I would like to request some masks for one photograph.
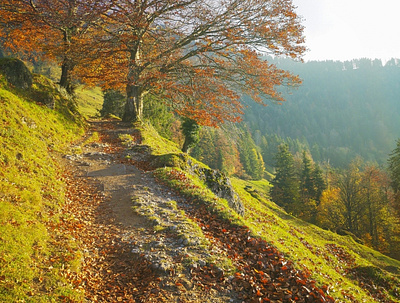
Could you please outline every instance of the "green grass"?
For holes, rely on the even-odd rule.
[[[63,151],[71,141],[76,140],[83,132],[80,116],[71,111],[73,107],[70,100],[64,98],[42,76],[36,76],[33,88],[29,91],[18,91],[9,88],[0,74],[0,219],[0,302],[57,302],[62,297],[79,300],[80,296],[58,273],[62,265],[56,256],[60,255],[60,249],[65,249],[67,243],[57,243],[48,227],[58,220],[58,213],[64,202],[64,188],[57,157],[58,152]],[[34,103],[42,93],[51,93],[55,99],[56,111]],[[63,265],[72,267],[76,266],[76,262],[72,260]]]
[[[233,177],[232,182],[246,207],[246,215],[244,219],[246,224],[250,227],[254,234],[258,235],[276,247],[295,263],[298,268],[311,272],[314,279],[321,285],[331,285],[330,291],[332,296],[338,300],[348,300],[348,295],[354,296],[358,302],[374,302],[367,292],[360,287],[359,282],[355,280],[351,272],[355,268],[375,268],[384,280],[395,289],[400,292],[400,280],[398,275],[400,271],[400,262],[383,255],[365,246],[358,244],[350,236],[341,236],[329,231],[323,230],[316,226],[305,222],[289,215],[283,210],[272,202],[265,198],[256,199],[243,188],[247,185],[251,185],[258,190],[266,186],[258,186],[253,182],[247,182]],[[333,254],[329,248],[333,244],[340,248],[347,257],[354,258],[354,263],[350,262],[340,254]],[[394,302],[398,301],[399,297],[395,298],[389,293],[388,298]],[[371,276],[371,281],[375,284],[379,284],[375,277]],[[396,275],[386,270],[390,268],[398,273]]]
[[[142,144],[150,146],[152,150],[152,154],[157,155],[174,154],[178,154],[182,153],[182,151],[177,144],[171,141],[160,136],[152,125],[148,123],[144,123],[141,125],[136,125],[141,131],[143,141]]]
[[[87,117],[94,117],[98,116],[103,104],[103,94],[101,88],[97,87],[93,88],[88,88],[81,86],[77,88],[76,92],[78,107],[81,114]]]
[[[177,161],[176,167],[159,167],[154,174],[165,184],[195,201],[200,201],[208,206],[210,210],[235,224],[248,226],[254,236],[261,237],[284,253],[288,259],[292,261],[298,269],[311,273],[313,278],[320,285],[329,285],[329,294],[340,302],[349,302],[353,297],[356,302],[376,302],[355,276],[363,276],[364,282],[376,287],[385,286],[381,289],[388,301],[399,302],[400,284],[400,261],[392,259],[356,242],[349,236],[341,236],[298,219],[288,214],[281,208],[269,200],[269,190],[271,186],[267,180],[255,181],[246,181],[236,178],[231,178],[232,184],[244,203],[246,210],[245,218],[238,217],[228,206],[225,200],[215,197],[198,177],[184,170],[184,166]],[[141,132],[145,143],[160,157],[170,158],[170,154],[177,154],[177,150],[173,144],[154,134],[154,130],[148,128]]]

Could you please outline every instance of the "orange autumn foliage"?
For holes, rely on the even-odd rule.
[[[215,126],[226,121],[238,122],[244,106],[240,101],[241,95],[248,95],[261,104],[267,99],[280,103],[284,100],[276,88],[282,85],[299,85],[299,78],[263,60],[263,55],[286,56],[300,59],[305,50],[302,26],[291,0],[177,0],[173,1],[167,0],[31,0],[12,0],[0,5],[0,36],[5,38],[5,46],[15,50],[30,49],[57,59],[62,68],[61,86],[69,87],[73,74],[89,84],[126,91],[127,98],[124,120],[140,120],[143,113],[143,97],[147,94],[157,95],[179,114],[196,120],[199,124]]]
[[[60,85],[68,89],[71,88],[71,72],[86,55],[81,46],[87,31],[99,18],[103,12],[107,10],[110,4],[109,1],[99,0],[33,0],[29,1],[21,0],[11,0],[0,3],[0,38],[2,38],[2,46],[13,53],[24,54],[31,58],[36,57],[55,60],[62,66],[62,73],[60,81]]]
[[[251,96],[255,101],[263,103],[266,98],[279,102],[285,101],[276,89],[279,85],[299,85],[299,78],[263,60],[262,55],[282,55],[300,59],[305,49],[303,45],[302,27],[293,7],[291,0],[271,0],[267,1],[253,0],[240,1],[236,0],[209,1],[205,0],[153,1],[118,0],[112,8],[89,34],[88,46],[93,50],[84,68],[80,69],[80,77],[90,84],[100,84],[106,88],[120,89],[127,92],[127,102],[125,120],[140,120],[143,108],[143,95],[150,93],[160,97],[179,114],[194,119],[201,125],[215,126],[226,121],[238,122],[244,108],[239,98],[244,94]]]

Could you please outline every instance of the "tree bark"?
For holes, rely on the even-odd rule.
[[[143,112],[143,100],[141,90],[139,86],[135,85],[128,85],[127,88],[127,99],[125,107],[125,111],[123,117],[123,121],[130,122],[138,122],[142,120]]]
[[[69,59],[68,58],[64,58],[61,68],[61,75],[59,85],[63,88],[65,88],[68,93],[71,94],[74,92],[74,88],[72,84],[70,73],[70,72],[72,69],[72,65]]]
[[[71,72],[74,67],[73,61],[71,59],[68,55],[67,53],[69,52],[71,44],[71,37],[70,29],[64,29],[63,32],[63,41],[65,45],[66,49],[65,48],[65,53],[61,67],[61,74],[60,81],[59,83],[61,87],[66,89],[66,90],[69,94],[73,94],[74,92],[74,87],[72,83],[71,74]]]

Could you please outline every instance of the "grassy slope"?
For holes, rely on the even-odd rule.
[[[0,302],[13,302],[17,301],[40,302],[61,301],[63,297],[78,300],[80,295],[60,277],[62,263],[71,269],[79,263],[74,258],[65,263],[65,257],[73,248],[73,242],[61,244],[48,229],[59,222],[58,213],[64,202],[63,185],[52,150],[61,151],[72,140],[76,139],[83,130],[70,120],[74,116],[63,104],[62,99],[43,77],[36,77],[36,88],[46,89],[57,95],[58,101],[56,107],[61,114],[29,101],[31,94],[19,93],[8,89],[4,79],[0,77],[0,264]],[[369,279],[363,279],[364,284],[386,285],[387,293],[392,288],[391,293],[386,294],[387,300],[399,301],[399,295],[393,295],[399,284],[400,263],[355,242],[352,238],[339,236],[294,218],[268,200],[267,192],[269,187],[268,181],[249,182],[233,178],[232,182],[246,206],[246,217],[238,219],[227,207],[226,201],[218,200],[217,208],[221,215],[233,219],[235,223],[249,226],[253,233],[262,237],[274,245],[295,263],[297,267],[311,272],[320,285],[330,285],[330,294],[340,301],[350,301],[351,295],[359,302],[373,302],[373,299],[354,276],[367,275]],[[154,154],[160,155],[181,153],[176,145],[158,136],[152,127],[144,126],[142,129],[143,143],[151,146]],[[204,195],[204,188],[197,192],[200,182],[193,179],[196,184],[193,188],[179,184],[172,185],[192,195]],[[167,178],[171,168],[161,168],[156,171],[159,176]],[[252,186],[259,193],[251,195],[244,189],[246,185]],[[86,115],[94,115],[93,106],[87,103]],[[93,97],[87,96],[82,104],[98,97],[97,92]],[[214,204],[215,198],[209,194],[210,205]]]
[[[63,183],[55,155],[83,133],[80,117],[71,112],[73,104],[61,96],[49,80],[36,74],[34,86],[29,92],[17,91],[8,87],[4,77],[0,75],[0,302],[58,302],[65,298],[78,299],[80,295],[59,275],[61,266],[72,268],[76,267],[78,262],[73,256],[73,243],[64,243],[50,230],[59,223],[59,212],[65,202]],[[55,97],[55,111],[34,102],[45,92]]]
[[[88,117],[94,117],[99,115],[99,111],[101,110],[103,102],[103,93],[99,87],[87,89],[81,85],[76,91],[78,107],[81,114]]]
[[[212,197],[209,204],[218,209],[222,216],[230,218],[236,224],[248,225],[254,235],[258,235],[276,247],[295,263],[298,268],[310,272],[319,285],[329,285],[329,294],[339,301],[376,302],[367,289],[379,289],[373,291],[377,297],[381,291],[383,295],[377,301],[400,302],[400,261],[394,260],[355,242],[351,237],[343,236],[324,230],[288,215],[285,211],[269,200],[267,192],[270,186],[267,180],[252,182],[232,178],[232,183],[246,207],[246,214],[244,218],[237,219],[226,207],[225,201],[218,200],[216,205]],[[179,153],[175,145],[160,138],[151,127],[144,127],[142,131],[143,143],[151,146],[157,154]],[[189,186],[182,187],[173,180],[169,181],[171,168],[166,167],[157,169],[156,174],[171,186],[189,195],[202,195],[203,188],[197,192]],[[246,185],[254,188],[257,192],[252,195],[244,189]],[[198,184],[198,180],[192,176],[194,183]],[[190,173],[185,175],[191,177]]]
[[[246,221],[252,229],[283,252],[301,268],[313,272],[314,279],[321,283],[330,285],[331,295],[342,300],[354,296],[360,303],[369,296],[360,286],[359,282],[354,276],[360,276],[364,269],[371,273],[369,283],[376,286],[383,285],[387,282],[394,290],[387,292],[387,297],[394,301],[399,301],[400,269],[400,262],[355,242],[350,236],[342,236],[319,228],[289,215],[265,197],[256,199],[243,190],[246,182],[234,178],[233,183],[245,204],[247,212]],[[254,188],[261,188],[253,183]],[[397,292],[396,298],[392,296]]]

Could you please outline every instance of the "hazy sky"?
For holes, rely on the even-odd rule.
[[[306,60],[348,60],[360,58],[369,58],[373,59],[378,58],[385,61],[393,58],[400,58],[400,0],[293,0],[293,4],[297,6],[297,13],[304,18],[303,25],[305,25],[306,46],[310,49],[304,58]]]

